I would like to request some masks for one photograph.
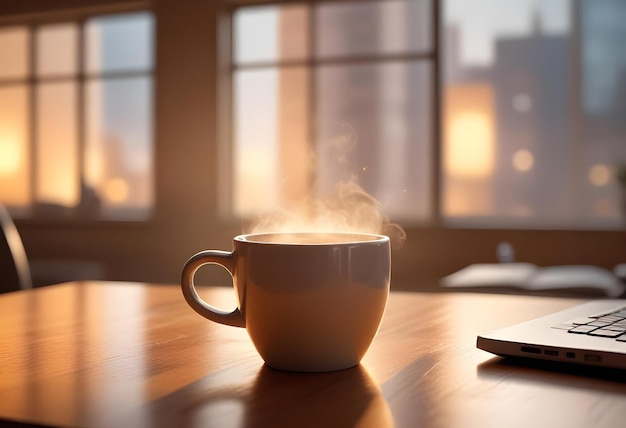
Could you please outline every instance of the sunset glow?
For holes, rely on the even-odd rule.
[[[18,170],[21,160],[21,154],[17,144],[9,139],[4,139],[0,138],[0,174],[5,175],[13,174]]]
[[[588,178],[592,185],[597,187],[601,187],[607,185],[610,181],[612,176],[611,169],[607,165],[599,163],[592,166],[589,171]]]
[[[452,176],[462,178],[488,178],[492,173],[494,165],[494,150],[495,138],[492,88],[486,85],[449,86],[446,96],[446,105],[445,141],[444,164],[446,173]]]
[[[490,176],[493,168],[493,131],[488,117],[479,113],[468,112],[457,115],[450,120],[450,130],[448,143],[449,148],[446,152],[446,169],[453,175],[471,178]]]
[[[28,144],[29,138],[27,122],[28,118],[27,110],[28,92],[25,86],[21,85],[0,87],[0,190],[1,202],[7,206],[24,207],[29,205],[32,198],[30,192],[30,177],[28,170],[30,163],[30,150]]]
[[[445,177],[444,210],[447,215],[457,216],[488,213],[492,206],[492,194],[488,184],[494,174],[495,156],[495,114],[493,89],[488,84],[466,84],[446,87],[445,95],[443,164]]]

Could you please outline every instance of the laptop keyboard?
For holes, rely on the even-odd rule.
[[[626,306],[610,313],[592,316],[580,321],[571,323],[575,326],[567,331],[574,334],[582,334],[600,337],[612,338],[622,342],[626,342]]]

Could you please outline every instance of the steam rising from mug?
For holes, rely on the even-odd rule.
[[[254,223],[249,233],[278,232],[328,232],[369,233],[387,235],[395,246],[402,245],[406,238],[406,234],[400,226],[389,221],[388,217],[384,215],[378,202],[357,184],[352,182],[342,182],[337,185],[336,192],[324,199],[312,200],[312,210],[284,210],[263,216]]]
[[[368,233],[388,235],[394,247],[402,246],[406,238],[406,233],[399,225],[392,223],[384,213],[381,204],[358,184],[358,176],[351,168],[350,156],[356,146],[356,133],[348,124],[342,124],[343,131],[340,137],[332,139],[329,143],[319,145],[317,157],[310,153],[311,165],[302,165],[303,170],[315,172],[315,195],[305,194],[295,204],[293,200],[289,209],[284,209],[271,213],[267,213],[258,218],[245,233],[284,232],[329,232]],[[367,171],[366,166],[359,169]]]

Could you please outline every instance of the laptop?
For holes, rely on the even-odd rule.
[[[477,335],[477,348],[497,355],[528,358],[622,369],[626,369],[626,299],[602,299],[592,301],[558,312],[519,324],[499,329],[489,333]]]

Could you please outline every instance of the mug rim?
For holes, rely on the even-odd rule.
[[[233,238],[234,241],[249,244],[295,246],[333,246],[363,244],[382,244],[390,242],[390,238],[386,235],[360,232],[315,232],[311,231],[307,232],[265,232],[241,234]],[[350,239],[334,241],[331,240],[319,242],[302,242],[280,241],[262,240],[261,237],[267,237],[274,235],[293,235],[297,236],[326,235],[333,235],[343,237],[354,237],[354,239]],[[256,237],[259,239],[254,239]]]

